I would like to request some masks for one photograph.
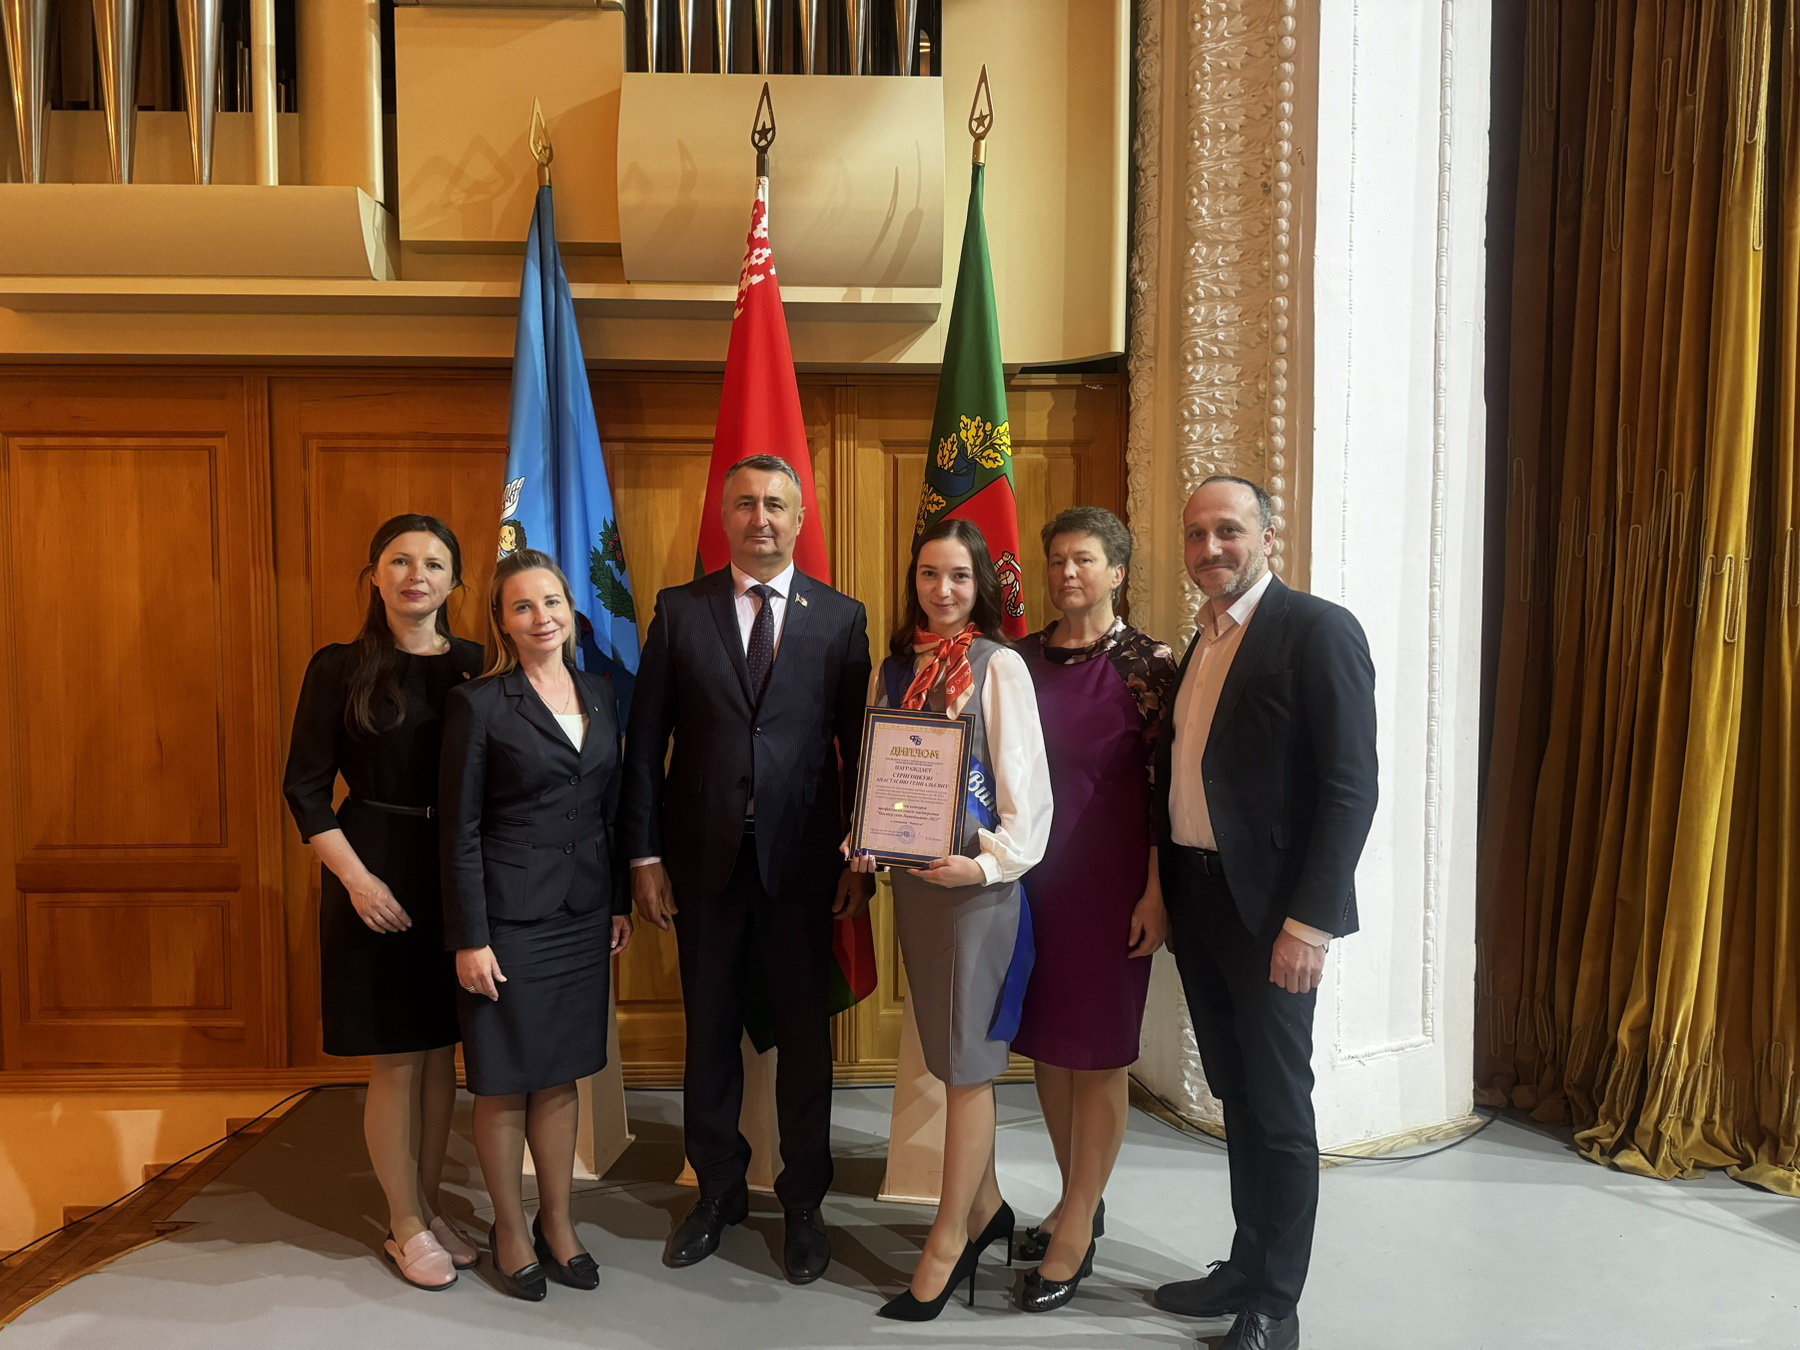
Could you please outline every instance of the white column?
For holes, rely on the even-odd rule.
[[[1490,18],[1481,0],[1329,1],[1320,7],[1313,293],[1310,589],[1355,611],[1368,635],[1377,673],[1381,804],[1357,877],[1362,933],[1335,946],[1320,998],[1314,1045],[1320,1136],[1326,1147],[1400,1135],[1465,1116],[1471,1109],[1484,457],[1483,336]]]

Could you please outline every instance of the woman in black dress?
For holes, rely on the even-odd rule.
[[[477,1257],[473,1246],[439,1213],[439,1191],[454,1101],[456,1025],[454,968],[442,941],[436,802],[445,696],[481,669],[481,648],[452,636],[444,605],[461,581],[461,551],[453,532],[433,516],[397,515],[377,529],[359,583],[370,586],[365,620],[354,642],[324,646],[313,657],[301,686],[283,789],[298,829],[323,862],[319,916],[323,1048],[328,1055],[372,1058],[365,1110],[365,1140],[389,1209],[388,1253],[408,1281],[431,1290],[446,1287]],[[340,774],[350,794],[335,812],[332,795]]]
[[[576,1082],[604,1068],[608,1038],[610,956],[624,950],[631,936],[626,864],[614,846],[621,781],[620,736],[611,682],[575,668],[577,620],[563,572],[543,553],[525,548],[500,560],[492,582],[488,662],[484,677],[453,691],[448,702],[441,793],[445,941],[456,953],[458,1004],[478,1155],[495,1211],[491,1242],[498,1280],[509,1294],[533,1300],[545,1297],[547,1276],[576,1288],[597,1288],[599,1270],[575,1233],[569,1208],[579,1110]],[[540,1214],[528,1229],[522,1202],[523,1152],[529,1142],[537,1179]]]

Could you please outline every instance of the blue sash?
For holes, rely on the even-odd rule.
[[[1021,881],[1018,930],[999,1000],[989,1027],[989,1039],[1011,1043],[1020,1028],[1025,991],[1036,959],[1030,905]],[[992,831],[1000,824],[990,774],[972,750],[967,787],[967,808],[980,828]],[[882,672],[888,707],[901,708],[913,675],[906,665],[891,656],[884,660]]]

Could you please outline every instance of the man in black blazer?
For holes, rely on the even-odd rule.
[[[785,1271],[794,1284],[822,1275],[831,1253],[819,1211],[833,1174],[828,1135],[833,1060],[829,1034],[833,916],[854,914],[867,900],[867,879],[847,870],[838,851],[855,776],[871,666],[863,605],[795,569],[792,554],[805,514],[796,471],[777,456],[753,456],[732,467],[725,478],[722,508],[731,566],[659,594],[636,682],[627,743],[622,832],[631,858],[634,901],[643,918],[677,934],[685,1018],[684,1135],[701,1197],[665,1245],[665,1264],[689,1266],[716,1251],[723,1228],[746,1218],[749,1145],[738,1131],[743,1085],[741,1050],[746,993],[753,989],[772,1014],[777,1049],[776,1100],[783,1166],[775,1188],[786,1212]]]
[[[1192,494],[1183,516],[1187,571],[1205,596],[1157,754],[1160,858],[1171,938],[1209,1087],[1223,1103],[1236,1234],[1229,1257],[1204,1278],[1164,1285],[1155,1292],[1157,1306],[1182,1315],[1235,1318],[1220,1350],[1289,1350],[1300,1345],[1297,1305],[1309,1261],[1317,1205],[1319,1162],[1312,1099],[1312,1031],[1316,994],[1330,942],[1358,929],[1353,874],[1371,825],[1377,794],[1373,668],[1363,631],[1345,608],[1286,587],[1267,567],[1274,538],[1271,501],[1260,485],[1217,475]]]

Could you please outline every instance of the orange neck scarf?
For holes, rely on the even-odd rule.
[[[971,624],[953,638],[943,638],[925,629],[915,628],[913,648],[915,654],[929,654],[930,658],[916,672],[901,704],[906,709],[921,710],[927,707],[930,692],[941,680],[944,686],[947,716],[955,717],[960,715],[972,692],[974,681],[968,655],[973,642],[980,634],[975,625]]]

